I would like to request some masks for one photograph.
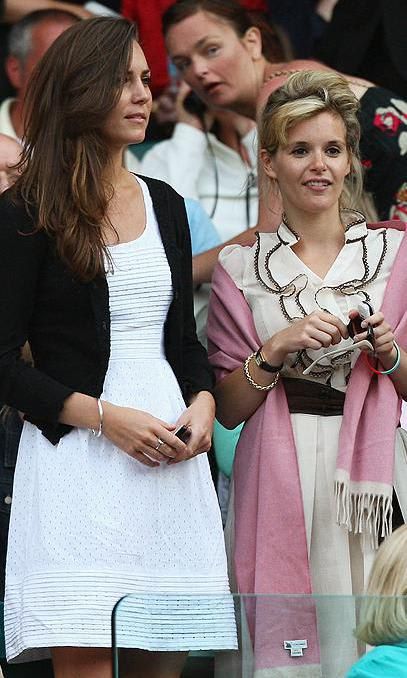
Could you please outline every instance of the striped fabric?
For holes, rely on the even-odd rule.
[[[119,646],[151,650],[226,649],[236,647],[233,601],[229,589],[221,519],[206,454],[172,466],[146,467],[113,445],[104,435],[95,439],[87,429],[74,429],[54,448],[35,426],[25,422],[22,434],[15,479],[7,569],[5,619],[6,648],[9,659],[21,661],[47,657],[51,646],[109,647],[111,643],[111,612],[118,601],[128,594],[133,594],[118,606],[117,626]],[[172,296],[171,275],[147,188],[141,181],[148,219],[143,234],[135,241],[111,246],[108,279],[111,321],[111,357],[101,398],[119,405],[142,410],[173,424],[186,407],[179,386],[163,351],[163,328]]]

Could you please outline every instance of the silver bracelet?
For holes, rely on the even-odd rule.
[[[102,403],[100,398],[98,398],[97,401],[98,408],[100,420],[99,421],[99,425],[98,429],[91,428],[91,431],[93,435],[97,438],[101,436],[103,432],[103,415],[104,415]]]
[[[252,377],[249,370],[250,361],[256,356],[255,352],[248,356],[244,363],[243,368],[245,376],[250,385],[254,388],[261,391],[269,391],[273,389],[276,385],[279,379],[280,371],[276,372],[272,382],[268,385],[261,385],[256,382]]]

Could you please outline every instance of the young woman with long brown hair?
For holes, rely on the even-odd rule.
[[[189,649],[235,646],[233,610],[227,597],[222,626],[208,632],[207,615],[220,615],[211,594],[228,592],[221,520],[205,452],[209,449],[214,410],[211,373],[205,352],[197,340],[193,321],[190,241],[183,200],[165,183],[133,176],[122,165],[124,147],[143,140],[151,108],[150,73],[132,23],[123,19],[97,18],[79,23],[59,37],[40,62],[29,91],[27,128],[19,179],[0,201],[0,239],[4,262],[1,268],[0,400],[25,413],[15,479],[6,580],[5,625],[8,658],[19,661],[52,653],[56,678],[110,678],[110,615],[115,602],[126,593],[140,594],[131,631],[121,633],[120,645],[132,653],[125,675],[178,678]],[[27,339],[33,352],[34,368],[22,362],[19,351]],[[202,606],[187,604],[183,595],[198,592],[209,599]],[[184,424],[190,436],[185,444],[174,433]]]

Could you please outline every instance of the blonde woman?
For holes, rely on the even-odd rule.
[[[402,399],[407,397],[407,308],[403,291],[407,281],[405,262],[407,243],[401,221],[368,225],[363,215],[343,207],[343,188],[349,183],[356,194],[360,182],[358,102],[344,78],[334,73],[304,71],[292,75],[287,82],[270,96],[259,121],[259,142],[264,170],[270,182],[267,197],[280,192],[284,210],[276,233],[259,233],[253,248],[230,245],[222,250],[213,280],[208,327],[209,352],[217,374],[217,419],[229,429],[245,422],[236,452],[233,473],[234,500],[230,503],[228,529],[232,544],[232,566],[239,593],[343,595],[348,597],[364,591],[379,539],[391,529],[395,437]],[[355,626],[354,609],[320,604],[315,621],[312,608],[301,597],[297,602],[281,600],[257,605],[248,615],[253,632],[256,678],[272,675],[341,678],[358,655],[350,630]],[[287,643],[299,638],[308,644],[303,657],[290,655]],[[357,317],[364,324],[354,327]]]
[[[355,633],[359,639],[376,647],[360,659],[347,674],[347,678],[400,678],[407,675],[407,524],[398,529],[380,547],[372,569],[367,590],[367,599],[362,609],[362,620]]]

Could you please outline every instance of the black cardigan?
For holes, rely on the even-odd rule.
[[[0,401],[25,413],[25,418],[39,427],[47,438],[54,444],[72,428],[57,421],[65,399],[75,391],[98,397],[102,394],[110,353],[110,323],[108,285],[104,276],[86,284],[77,280],[56,255],[53,240],[42,231],[34,231],[34,225],[23,205],[14,205],[7,190],[0,198]],[[142,176],[148,186],[172,276],[173,296],[164,329],[165,354],[176,376],[186,403],[194,392],[213,389],[213,375],[204,349],[197,339],[194,319],[190,235],[183,199],[166,183]],[[28,339],[36,367],[28,366],[21,358],[21,348]]]

